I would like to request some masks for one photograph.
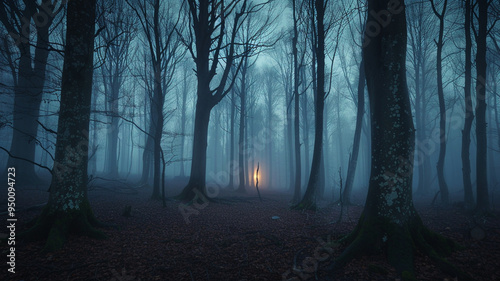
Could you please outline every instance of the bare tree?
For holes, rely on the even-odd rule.
[[[125,77],[127,73],[131,50],[131,43],[135,34],[134,30],[135,28],[134,17],[130,10],[126,8],[126,3],[122,1],[113,0],[111,1],[101,1],[98,6],[100,13],[107,15],[99,17],[99,23],[104,29],[98,34],[102,41],[101,45],[105,46],[100,53],[102,62],[101,73],[104,89],[106,112],[110,123],[107,129],[106,142],[106,172],[112,177],[118,176],[118,143],[120,112],[119,101],[123,98],[122,87],[126,80]]]
[[[436,67],[437,71],[437,86],[439,105],[440,126],[439,137],[440,143],[439,158],[437,164],[437,173],[440,191],[441,200],[442,204],[447,205],[449,202],[449,193],[447,184],[444,175],[444,165],[446,150],[446,109],[443,90],[442,59],[442,52],[444,44],[444,27],[447,4],[447,0],[444,0],[441,13],[438,12],[434,0],[429,0],[431,4],[434,13],[439,20],[439,29],[438,40],[435,41],[437,49]]]
[[[17,61],[11,57],[10,66],[14,80],[14,96],[13,119],[12,125],[13,133],[9,156],[8,167],[17,167],[21,181],[35,182],[38,177],[35,171],[35,153],[37,142],[38,118],[46,76],[47,61],[50,50],[49,36],[52,24],[57,15],[63,8],[66,1],[48,0],[39,1],[31,0],[27,1],[3,1],[0,5],[0,21],[14,42],[19,56]],[[31,35],[32,31],[36,32],[36,42],[32,42]],[[34,44],[34,53],[30,50]]]
[[[190,24],[189,34],[182,38],[190,53],[196,65],[196,73],[198,81],[194,126],[194,133],[190,180],[178,198],[182,200],[190,200],[199,194],[203,196],[207,195],[205,188],[208,128],[211,110],[216,105],[228,94],[236,79],[233,79],[228,83],[232,66],[236,64],[235,76],[240,72],[242,61],[237,64],[237,59],[241,56],[236,49],[236,40],[237,34],[246,18],[250,15],[257,13],[267,4],[266,2],[254,4],[244,0],[225,1],[221,0],[187,0]],[[212,87],[219,67],[224,61],[224,67],[215,87]],[[232,20],[232,24],[227,22]]]
[[[135,13],[141,26],[146,39],[146,43],[153,72],[152,83],[152,95],[150,92],[150,120],[146,145],[143,154],[143,161],[144,167],[147,167],[152,152],[154,162],[153,171],[153,192],[151,197],[154,199],[161,199],[160,190],[161,172],[160,174],[162,149],[161,144],[165,119],[164,104],[166,95],[172,84],[177,65],[184,55],[180,40],[178,40],[179,23],[182,17],[180,13],[176,15],[173,11],[174,4],[170,3],[162,6],[160,0],[127,0],[128,4]],[[150,171],[143,169],[143,184],[147,177]]]

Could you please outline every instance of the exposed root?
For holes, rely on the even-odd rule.
[[[42,251],[45,252],[53,252],[63,247],[69,235],[73,233],[83,235],[97,239],[105,239],[106,235],[94,227],[102,225],[94,216],[88,204],[82,204],[80,209],[67,212],[50,212],[48,207],[44,208],[41,215],[36,219],[36,223],[34,225],[24,232],[20,233],[20,238],[31,241],[46,239],[46,243]]]
[[[379,219],[367,219],[362,216],[355,230],[338,242],[349,245],[338,258],[334,260],[329,269],[332,274],[344,267],[351,260],[364,254],[369,254],[380,251],[385,251],[389,262],[396,270],[403,280],[416,280],[414,274],[414,252],[418,251],[430,257],[441,270],[446,273],[456,277],[460,280],[473,280],[470,276],[457,268],[444,258],[452,253],[452,252],[461,248],[458,244],[451,240],[431,231],[424,226],[420,218],[416,216],[405,225],[400,225]]]

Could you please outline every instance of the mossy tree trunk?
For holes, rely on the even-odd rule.
[[[467,277],[441,257],[458,248],[454,242],[430,231],[424,226],[414,207],[412,200],[413,157],[415,143],[415,135],[406,80],[406,48],[407,42],[406,27],[405,4],[391,5],[392,0],[370,0],[368,6],[369,13],[365,35],[365,46],[363,56],[370,102],[372,158],[368,194],[363,212],[354,231],[342,240],[350,245],[345,250],[333,263],[332,270],[341,267],[352,258],[362,254],[382,250],[386,252],[389,262],[405,280],[414,279],[413,259],[415,250],[419,250],[426,254],[444,270],[451,274]],[[373,29],[374,24],[378,24],[374,16],[385,14],[388,18],[388,24],[378,29]]]
[[[23,234],[25,238],[48,238],[44,250],[49,251],[61,248],[69,233],[74,232],[98,238],[105,237],[102,233],[93,228],[99,224],[94,217],[88,201],[87,190],[88,136],[92,87],[94,40],[96,0],[73,0],[68,2],[66,44],[65,49],[62,82],[61,99],[56,146],[55,159],[48,203],[35,223],[28,231]]]

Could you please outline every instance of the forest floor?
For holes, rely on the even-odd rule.
[[[252,192],[246,195],[222,192],[215,198],[217,202],[202,202],[190,207],[169,199],[165,208],[161,202],[149,200],[151,189],[96,189],[89,192],[92,207],[97,218],[104,222],[118,227],[100,229],[110,238],[106,240],[95,240],[80,236],[71,236],[62,250],[48,254],[40,254],[45,241],[33,242],[16,241],[16,274],[7,273],[7,263],[3,262],[0,280],[103,280],[107,281],[160,280],[325,280],[326,269],[332,260],[342,252],[343,246],[330,246],[327,252],[320,250],[325,243],[334,241],[353,230],[362,210],[361,206],[344,207],[342,221],[337,223],[341,207],[322,202],[324,206],[315,211],[290,211],[289,206],[290,196],[262,190],[263,202]],[[442,208],[432,208],[424,204],[416,204],[417,208],[425,224],[433,230],[460,243],[465,248],[451,255],[449,260],[477,280],[500,280],[500,273],[497,268],[500,260],[500,218],[497,213],[490,217],[474,218],[458,207]],[[336,276],[334,280],[397,280],[397,275],[388,263],[382,253],[354,259]],[[418,280],[456,280],[440,271],[425,255],[417,254],[415,261],[416,276]],[[37,205],[47,201],[47,192],[38,190],[18,191],[16,199],[19,208]],[[40,208],[17,212],[17,234],[25,229],[25,223],[40,213]],[[5,262],[7,253],[6,244],[2,242],[0,250]],[[131,217],[122,216],[125,206],[131,206]],[[6,215],[2,213],[1,220],[6,221]]]

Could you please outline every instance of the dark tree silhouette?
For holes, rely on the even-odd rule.
[[[317,46],[315,49],[315,55],[317,62],[317,88],[315,102],[315,136],[312,163],[307,188],[303,198],[295,207],[299,209],[316,209],[316,192],[319,179],[322,153],[323,141],[324,118],[323,118],[325,98],[325,33],[326,33],[324,24],[325,4],[323,0],[315,0],[316,21],[314,29],[316,30],[317,41],[316,39]]]
[[[439,137],[440,143],[439,156],[437,164],[437,174],[440,191],[441,200],[442,204],[447,205],[449,202],[449,193],[447,184],[444,175],[444,164],[446,152],[446,110],[444,97],[442,67],[442,52],[444,44],[444,29],[445,17],[447,6],[447,0],[443,1],[443,7],[441,13],[438,13],[434,0],[430,0],[431,5],[434,13],[439,20],[439,29],[438,40],[435,41],[437,49],[436,67],[437,71],[437,87],[439,106],[439,115],[440,117],[439,122],[440,126]]]
[[[476,84],[476,128],[477,150],[476,154],[477,198],[476,210],[479,212],[489,211],[489,200],[487,174],[487,134],[486,111],[486,90],[487,64],[486,60],[488,27],[488,6],[491,1],[483,0],[477,0],[478,10],[478,28],[476,33],[476,42],[477,46],[476,59],[476,71],[477,75]]]
[[[87,195],[87,181],[88,145],[89,141],[88,136],[92,89],[92,85],[96,0],[73,0],[68,2],[66,41],[63,70],[61,96],[61,102],[58,125],[54,167],[52,171],[53,176],[51,181],[49,199],[47,204],[33,226],[22,235],[29,239],[47,239],[44,250],[49,251],[61,248],[69,234],[73,232],[96,238],[103,238],[104,234],[93,228],[99,225],[92,212]]]
[[[301,193],[301,163],[300,140],[300,131],[299,108],[299,73],[298,52],[297,48],[298,38],[298,30],[297,26],[298,24],[297,9],[297,5],[296,0],[292,0],[293,26],[292,50],[293,60],[293,81],[294,85],[293,87],[294,109],[294,140],[295,162],[295,174],[294,189],[293,202],[298,203],[300,199]]]
[[[471,208],[474,203],[472,188],[471,171],[470,154],[471,132],[474,116],[471,91],[472,81],[472,51],[471,28],[471,17],[472,15],[471,0],[465,0],[465,20],[464,24],[465,38],[465,77],[464,92],[465,106],[464,127],[462,131],[462,145],[461,149],[462,169],[464,192],[464,200],[466,208]]]
[[[231,67],[236,60],[235,47],[235,38],[245,14],[247,6],[247,1],[231,1],[226,5],[225,1],[209,0],[187,0],[191,25],[190,35],[195,36],[183,39],[196,65],[197,84],[197,96],[194,125],[194,133],[190,179],[187,185],[178,197],[182,200],[191,200],[199,193],[205,196],[206,165],[208,128],[211,109],[220,102],[229,92],[234,80],[226,88]],[[226,50],[225,65],[216,88],[211,86],[222,58],[223,51]],[[233,14],[233,24],[228,26],[231,14]],[[240,70],[238,66],[236,73]]]
[[[457,270],[442,257],[456,248],[456,243],[430,231],[424,226],[413,205],[412,198],[413,158],[415,143],[415,135],[406,78],[406,51],[407,41],[405,7],[404,0],[398,5],[392,5],[393,1],[369,0],[368,11],[374,11],[368,14],[365,36],[371,41],[365,43],[363,55],[370,105],[372,137],[372,160],[368,194],[363,212],[354,231],[342,240],[349,245],[333,263],[331,270],[341,267],[347,262],[358,255],[384,249],[387,253],[389,262],[405,280],[414,279],[413,257],[416,248],[426,254],[443,269],[461,278],[467,276]],[[374,32],[369,27],[376,23],[375,16],[386,14],[390,23]]]
[[[45,0],[41,1],[29,0],[21,4],[17,1],[3,1],[0,5],[0,21],[13,40],[19,53],[17,73],[13,73],[14,81],[14,87],[13,130],[11,146],[9,155],[15,156],[8,159],[8,167],[17,167],[19,183],[25,182],[36,182],[38,178],[34,168],[35,154],[37,143],[38,117],[46,78],[46,71],[50,48],[49,36],[52,24],[56,16],[64,5],[58,5],[57,1]],[[32,42],[30,36],[34,30],[36,34],[36,43]],[[34,15],[41,16],[44,20],[32,19]],[[34,46],[34,55],[30,49]],[[11,63],[11,69],[16,68]],[[32,25],[33,20],[36,24]]]

